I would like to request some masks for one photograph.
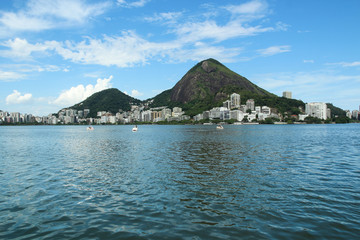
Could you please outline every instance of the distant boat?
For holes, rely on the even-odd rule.
[[[217,125],[216,129],[224,129],[222,125],[218,124],[220,125]]]
[[[138,128],[137,125],[132,128],[132,132],[137,132]]]
[[[91,126],[89,126],[88,125],[87,130],[91,131],[95,129]]]

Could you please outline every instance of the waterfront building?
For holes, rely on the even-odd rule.
[[[248,111],[249,108],[252,112],[253,111],[255,110],[255,101],[252,99],[248,99],[246,103],[246,107]]]
[[[271,113],[271,108],[266,106],[263,106],[262,109],[262,113],[268,115],[272,114]]]
[[[163,117],[162,116],[162,112],[160,111],[152,111],[151,116],[151,121],[155,122],[153,121],[159,121],[159,118]]]
[[[210,111],[210,115],[209,118],[212,119],[220,119],[220,108],[218,107],[214,108],[213,107]]]
[[[79,110],[77,115],[78,117],[83,118],[84,116],[84,111],[83,110]]]
[[[13,123],[19,123],[20,121],[20,113],[18,112],[12,112],[11,114],[10,112],[10,116],[11,118]]]
[[[147,110],[147,111],[142,112],[142,120],[145,122],[150,122],[151,120],[151,115],[152,111],[151,110]]]
[[[290,99],[292,99],[292,92],[288,91],[284,91],[283,93],[283,97]]]
[[[346,112],[346,117],[351,118],[352,118],[352,114],[348,109]]]
[[[199,114],[198,114],[194,116],[194,120],[197,121],[203,120],[203,114],[201,113]]]
[[[180,115],[180,120],[182,121],[186,120],[190,120],[190,116],[186,115],[182,115],[181,117]]]
[[[327,108],[327,118],[330,119],[331,119],[331,109],[329,108]]]
[[[209,119],[210,117],[210,111],[204,111],[203,114],[203,119]]]
[[[247,117],[249,122],[254,121],[252,120],[256,119],[256,114],[252,113],[250,114],[248,114]]]
[[[255,110],[257,114],[260,113],[261,113],[261,106],[257,106],[256,105]]]
[[[108,118],[108,122],[112,124],[115,124],[116,122],[116,116],[109,116]]]
[[[240,108],[241,101],[240,94],[234,93],[230,95],[231,108]]]
[[[84,109],[84,117],[88,117],[87,116],[90,112],[90,110],[88,109]]]
[[[223,106],[224,108],[231,109],[231,102],[232,101],[228,100],[224,102],[223,101]]]
[[[169,119],[167,118],[171,117],[171,112],[172,114],[171,109],[167,108],[165,108],[161,111],[162,113],[162,117],[163,115],[164,119]]]
[[[173,109],[172,116],[175,117],[179,117],[184,114],[184,111],[183,113],[182,108],[178,107],[174,107]]]
[[[318,102],[313,102],[311,103],[307,103],[305,106],[305,113],[310,116],[312,117],[316,117],[321,119],[326,120],[327,116],[327,107],[326,103]]]
[[[234,110],[230,111],[230,119],[234,119],[238,121],[242,121],[244,117],[244,113],[242,111],[238,110]]]
[[[298,115],[299,117],[299,121],[304,121],[306,117],[310,116],[306,114],[300,114]]]
[[[246,113],[247,109],[246,105],[240,105],[240,110],[244,113]]]
[[[352,118],[358,120],[359,118],[359,111],[355,110],[353,110],[352,113]]]
[[[220,113],[220,119],[223,120],[229,120],[230,118],[230,110],[226,108],[225,108],[221,110]]]

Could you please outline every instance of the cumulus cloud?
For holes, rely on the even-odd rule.
[[[260,49],[257,51],[260,55],[265,56],[271,56],[277,54],[286,52],[290,52],[291,50],[291,46],[287,45],[284,45],[280,46],[272,46],[265,49]]]
[[[68,90],[63,91],[56,100],[50,102],[50,104],[54,104],[60,106],[70,106],[80,102],[84,100],[88,97],[95,93],[112,87],[112,85],[111,81],[113,77],[113,76],[108,77],[110,78],[99,79],[101,78],[98,79],[96,84],[95,85],[89,84],[85,86],[81,84],[77,86],[73,87],[72,87]]]
[[[32,94],[28,93],[21,95],[21,93],[16,90],[14,90],[12,94],[8,95],[6,98],[6,104],[21,104],[30,102],[32,99]]]
[[[27,32],[41,31],[56,28],[67,26],[67,27],[71,27],[83,24],[92,17],[97,16],[103,13],[111,6],[111,2],[104,2],[91,4],[86,2],[85,0],[54,0],[50,1],[46,0],[29,0],[26,5],[25,8],[17,12],[10,12],[2,11],[0,14],[0,29],[1,37],[6,37],[14,33],[26,31]]]
[[[0,46],[3,46],[8,48],[8,50],[2,50],[0,51],[1,55],[11,58],[19,59],[30,59],[32,54],[36,52],[40,53],[44,53],[49,50],[53,50],[60,47],[60,43],[59,43],[55,41],[47,41],[43,43],[39,43],[33,44],[29,43],[26,39],[16,38],[15,39],[11,39],[7,41],[0,43]]]
[[[131,91],[131,96],[134,97],[138,97],[143,95],[143,93],[139,92],[139,91],[134,89],[134,90]]]
[[[234,38],[239,38],[257,35],[262,33],[279,30],[286,30],[285,24],[279,23],[273,26],[264,26],[253,23],[255,19],[263,18],[268,12],[268,7],[265,1],[255,0],[242,4],[216,8],[220,12],[226,11],[227,15],[231,15],[228,19],[220,23],[211,16],[205,17],[206,13],[184,19],[182,12],[175,12],[159,13],[144,19],[152,22],[169,23],[166,34],[173,35],[174,39],[160,42],[150,41],[133,31],[124,31],[118,35],[112,36],[104,35],[100,38],[88,37],[79,42],[73,41],[60,42],[56,41],[48,41],[33,44],[24,39],[16,38],[0,44],[8,49],[0,51],[1,56],[17,58],[30,59],[35,56],[42,55],[57,54],[70,61],[83,64],[96,64],[106,66],[129,67],[147,64],[151,59],[174,61],[201,60],[208,57],[213,57],[225,62],[233,61],[240,53],[242,49],[238,47],[227,47],[220,44],[224,41]],[[274,46],[267,49],[262,49],[258,51],[262,56],[267,56],[290,51],[290,46]],[[118,0],[118,5],[140,6],[148,1],[134,1]],[[50,13],[61,18],[77,22],[82,22],[62,13]],[[35,1],[28,11],[32,13],[32,9],[39,9],[40,14],[47,14]],[[44,5],[44,10],[49,8],[50,2]],[[88,8],[88,12],[92,12],[93,6]],[[84,2],[77,0],[76,5]],[[81,19],[86,18],[86,13]]]
[[[178,36],[183,42],[194,42],[207,39],[214,40],[219,42],[233,38],[237,37],[241,37],[252,36],[260,33],[272,31],[275,29],[273,27],[251,26],[244,26],[241,22],[237,21],[230,21],[224,25],[220,25],[212,20],[208,20],[201,22],[192,22],[186,23],[176,28],[175,32]]]

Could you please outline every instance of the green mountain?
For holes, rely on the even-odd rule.
[[[265,90],[254,84],[244,77],[232,71],[219,62],[213,59],[207,59],[197,64],[185,74],[179,82],[172,88],[161,93],[153,98],[152,107],[167,106],[172,107],[177,106],[182,107],[186,114],[192,116],[214,107],[221,106],[223,101],[229,99],[229,95],[233,93],[239,93],[241,96],[241,103],[245,104],[248,99],[254,99],[256,104],[261,106],[265,105],[274,108],[276,107],[282,113],[286,112],[289,114],[296,114],[300,112],[299,107],[304,108],[304,102],[292,99],[281,98]]]
[[[331,116],[333,117],[338,116],[342,116],[342,117],[346,116],[346,112],[343,109],[336,107],[331,103],[325,103],[327,104],[327,108],[329,108],[331,112]]]
[[[117,113],[120,109],[128,112],[131,108],[131,104],[139,104],[151,101],[150,107],[155,107],[166,106],[170,108],[175,107],[182,107],[186,114],[192,116],[215,107],[222,106],[223,101],[228,100],[231,93],[237,93],[241,95],[241,104],[245,104],[248,99],[254,99],[256,106],[267,106],[276,109],[280,113],[287,115],[298,114],[305,109],[305,103],[299,100],[290,99],[279,97],[265,90],[254,84],[244,77],[232,71],[219,62],[213,59],[208,59],[200,62],[190,69],[174,87],[159,94],[153,98],[144,101],[144,102],[129,96],[114,88],[101,91],[94,94],[85,100],[69,108],[80,110],[90,109],[90,116],[95,118],[98,111],[107,111],[113,113]],[[340,115],[344,115],[344,111],[329,104],[333,114]]]
[[[140,100],[136,99],[125,94],[119,90],[114,88],[111,88],[95,93],[83,101],[69,108],[79,110],[90,109],[90,116],[95,118],[98,111],[106,111],[110,112],[114,114],[120,110],[127,111],[131,110],[131,104],[140,104],[141,102]]]

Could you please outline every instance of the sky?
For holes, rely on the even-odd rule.
[[[257,85],[279,96],[285,91],[291,91],[293,98],[309,102],[328,102],[346,110],[359,110],[360,101],[360,0],[304,0],[300,1],[278,0],[191,0],[106,0],[102,1],[86,0],[0,0],[0,111],[18,112],[44,116],[80,102],[96,92],[109,88],[116,88],[129,95],[143,100],[153,97],[165,90],[172,88],[192,66],[205,59],[214,58],[235,72],[245,77]]]

